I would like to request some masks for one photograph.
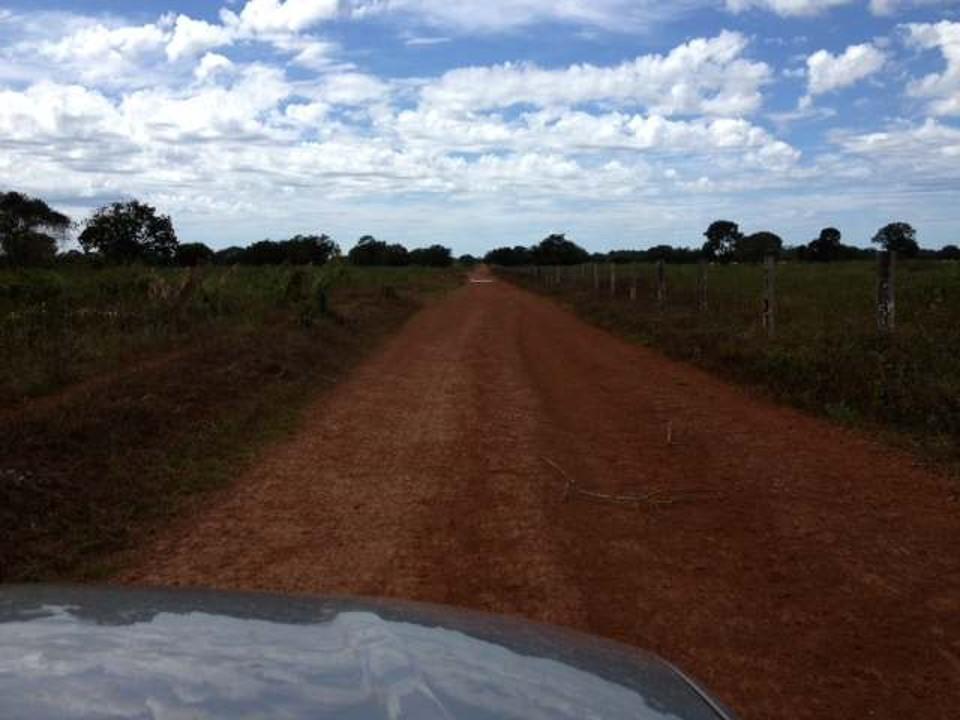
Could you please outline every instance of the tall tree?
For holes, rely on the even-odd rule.
[[[740,262],[760,262],[770,255],[778,257],[782,253],[783,241],[779,236],[769,231],[761,231],[738,239],[735,244],[734,251],[734,257]]]
[[[51,262],[56,254],[57,242],[52,233],[63,234],[70,227],[71,221],[67,216],[52,209],[43,200],[29,197],[19,192],[7,192],[0,194],[0,254],[5,262],[14,266],[42,265]]]
[[[818,238],[810,242],[807,247],[806,259],[822,262],[829,262],[839,259],[842,248],[842,236],[840,231],[833,227],[828,227],[821,230]]]
[[[575,243],[567,239],[564,234],[552,234],[531,248],[534,263],[540,265],[574,265],[586,262],[589,258],[588,252]]]
[[[717,220],[710,224],[704,235],[707,239],[703,246],[703,254],[707,259],[725,263],[734,259],[736,244],[743,236],[737,223],[726,220]]]
[[[896,252],[898,256],[909,258],[916,257],[919,253],[919,246],[916,240],[916,231],[910,224],[902,222],[895,222],[882,227],[870,241],[886,250]]]
[[[282,243],[287,263],[298,265],[309,264],[316,265],[322,265],[340,254],[340,248],[330,237],[324,234],[303,236],[298,234],[289,240]]]
[[[118,202],[98,209],[86,222],[86,226],[79,238],[80,245],[88,252],[95,251],[111,262],[126,263],[140,260],[149,263],[166,263],[173,259],[178,242],[170,217],[165,215],[158,215],[154,207],[135,200],[122,203]]]

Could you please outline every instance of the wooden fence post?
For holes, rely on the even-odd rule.
[[[699,313],[705,313],[708,308],[707,283],[707,262],[704,258],[699,261],[697,287],[697,308]]]
[[[595,261],[592,265],[593,271],[594,292],[599,295],[600,287],[600,282],[598,265]]]
[[[895,329],[895,275],[896,253],[892,251],[881,251],[878,255],[877,309],[877,320],[878,330],[882,333],[892,333]]]
[[[558,288],[561,284],[561,266],[557,264],[556,269],[556,285]]]
[[[632,302],[635,302],[637,299],[638,281],[638,275],[636,266],[634,266],[631,275],[631,281],[629,291],[629,297]]]
[[[611,262],[610,265],[610,292],[611,298],[616,297],[616,267],[615,263]]]
[[[665,264],[663,260],[658,260],[656,266],[656,296],[657,306],[660,311],[665,310],[666,300],[666,279]]]
[[[763,325],[769,338],[775,337],[776,307],[776,259],[772,254],[765,257],[764,268],[764,282],[763,313],[762,317]]]

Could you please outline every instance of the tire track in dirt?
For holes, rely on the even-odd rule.
[[[464,287],[419,314],[377,354],[311,409],[298,436],[275,448],[224,497],[160,535],[121,579],[127,582],[302,592],[382,595],[469,606],[564,624],[651,648],[703,679],[747,718],[953,718],[960,703],[960,676],[950,658],[960,657],[960,515],[950,483],[862,436],[752,396],[701,372],[588,326],[545,299],[500,283]],[[658,489],[679,502],[662,508],[622,506],[563,496],[563,480],[544,457],[589,489],[636,494]]]

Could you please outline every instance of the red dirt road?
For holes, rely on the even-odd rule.
[[[404,597],[502,612],[567,625],[649,648],[672,660],[706,683],[745,718],[957,718],[960,711],[960,505],[948,481],[923,470],[903,454],[876,446],[867,438],[764,400],[587,325],[549,301],[504,283],[467,285],[423,311],[375,355],[311,409],[298,436],[272,450],[227,493],[157,538],[120,580],[137,583]],[[637,495],[656,491],[674,504],[630,506],[564,495],[563,474],[589,490]]]

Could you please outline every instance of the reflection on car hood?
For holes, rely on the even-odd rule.
[[[346,599],[319,600],[261,595],[25,586],[0,589],[0,718],[322,718],[501,719],[630,718],[634,720],[712,720],[729,717],[678,671],[652,655],[580,634],[504,618],[418,604]]]

